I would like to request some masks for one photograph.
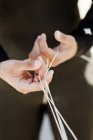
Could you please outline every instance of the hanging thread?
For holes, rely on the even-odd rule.
[[[45,79],[44,77],[45,81],[44,79],[45,85],[45,87],[43,86],[40,76],[38,76],[40,83],[40,85],[39,85],[37,77],[37,75],[35,75],[35,80],[36,78],[37,83],[44,93],[46,98],[48,102],[52,113],[56,124],[61,138],[63,140],[68,140],[68,138],[64,127],[65,124],[66,128],[67,128],[74,139],[74,140],[78,140],[74,133],[69,126],[59,111],[55,105],[51,92],[47,82],[46,77],[47,74],[55,59],[58,53],[58,51],[57,51],[51,62],[49,66],[48,65],[49,63],[48,59],[47,62],[47,68],[48,66],[47,70],[45,74]],[[64,125],[63,124],[64,122]]]

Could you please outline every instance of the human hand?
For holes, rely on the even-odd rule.
[[[40,75],[41,80],[43,85],[44,85],[44,77],[45,79],[44,75],[46,70],[46,66],[44,62],[41,57],[38,57],[38,59],[34,60],[31,61],[30,59],[22,60],[24,61],[18,60],[10,60],[4,61],[0,63],[0,78],[7,82],[9,84],[13,87],[18,91],[24,94],[26,94],[30,92],[39,91],[41,90],[39,86],[40,83],[38,82],[38,85],[34,78],[29,71],[34,71],[39,75]],[[52,79],[53,75],[53,71],[49,71],[46,76],[47,76],[46,79],[48,83],[49,84]]]
[[[58,55],[56,56],[55,61],[54,61],[52,66],[54,67],[70,59],[75,56],[75,55],[77,51],[77,44],[74,37],[70,35],[65,35],[67,34],[62,33],[59,31],[55,31],[55,35],[54,33],[55,39],[59,42],[61,43],[56,47],[53,49],[50,48],[47,43],[46,39],[46,35],[44,34],[43,34],[37,38],[34,44],[34,46],[31,52],[30,51],[29,57],[31,57],[33,59],[37,57],[39,55],[41,55],[46,62],[46,59],[48,59],[50,63],[58,50]]]

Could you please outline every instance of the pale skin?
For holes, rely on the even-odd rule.
[[[30,53],[29,55],[30,59],[22,60],[24,61],[18,60],[10,60],[4,61],[0,63],[0,78],[7,82],[9,84],[18,91],[24,94],[26,94],[32,92],[39,91],[41,90],[39,86],[29,71],[33,71],[37,73],[40,77],[43,85],[45,86],[44,83],[44,77],[47,80],[48,84],[51,82],[53,75],[53,70],[51,70],[47,73],[46,78],[45,76],[46,70],[47,72],[47,67],[45,63],[48,60],[50,63],[58,50],[58,55],[57,55],[53,64],[52,67],[54,67],[74,57],[77,51],[77,44],[74,37],[69,35],[64,34],[58,31],[56,31],[54,35],[56,40],[59,42],[59,45],[53,49],[50,48],[47,43],[46,36],[47,35],[43,34],[37,38],[34,44],[33,49]],[[42,56],[43,58],[43,59],[40,57],[37,56]],[[39,83],[40,85],[40,82]]]
[[[4,80],[5,81],[19,92],[23,93],[24,94],[31,93],[29,92],[41,91],[40,85],[39,87],[40,82],[36,83],[34,76],[33,78],[31,74],[29,71],[33,71],[37,73],[39,76],[40,74],[41,81],[44,87],[44,79],[45,73],[47,69],[46,65],[41,57],[39,57],[34,60],[27,59],[25,60],[10,60],[4,61],[0,63],[0,78]],[[51,81],[53,76],[53,70],[51,70],[47,73],[46,77],[46,81],[47,79],[48,85]]]
[[[64,62],[70,59],[76,55],[77,51],[77,45],[76,41],[74,37],[70,35],[67,35],[59,31],[55,31],[54,36],[55,38],[59,43],[60,44],[52,49],[48,46],[46,36],[47,35],[43,33],[42,35],[38,36],[34,44],[34,46],[32,50],[29,55],[29,56],[31,59],[35,59],[37,56],[41,55],[45,61],[46,63],[47,58],[50,63],[51,61],[55,55],[58,50],[58,55],[57,55],[53,64],[52,67],[55,67]]]

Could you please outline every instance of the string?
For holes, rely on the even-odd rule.
[[[58,116],[59,123],[61,128],[61,133],[59,129],[59,127],[55,117],[55,119],[58,129],[61,134],[60,134],[62,139],[62,138],[63,135],[63,140],[67,139],[67,137],[65,133],[65,131],[64,128],[62,128],[63,127],[63,125],[60,119],[59,118],[60,117],[69,131],[69,130],[74,139],[77,140],[77,139],[74,133],[73,132],[66,122],[63,117],[58,110],[56,107],[53,101],[50,100],[50,98],[48,97],[47,93],[46,93],[47,91],[45,91],[45,89],[44,89],[43,85],[41,83],[42,87],[41,88],[46,96],[46,98],[47,98],[48,102],[51,107],[50,103],[52,103],[53,106],[54,106],[55,112],[57,112],[58,113],[57,116]],[[54,117],[54,113],[52,107],[51,108]],[[63,129],[63,132],[62,129]],[[40,86],[40,85],[39,85]],[[59,116],[58,115],[59,115]]]
[[[66,132],[64,127],[63,124],[64,122],[65,125],[75,140],[77,140],[77,139],[75,135],[64,119],[63,117],[58,110],[55,105],[50,91],[48,84],[45,78],[45,84],[46,88],[45,89],[40,78],[40,77],[39,75],[40,84],[42,85],[37,84],[40,86],[40,87],[43,91],[46,97],[48,102],[53,115],[55,121],[58,129],[61,137],[62,139],[63,140],[68,140]],[[46,76],[55,59],[58,53],[59,52],[57,52],[51,62],[49,68],[48,65],[48,58],[47,61],[47,67],[48,67],[47,71],[45,75]],[[35,77],[38,84],[38,81],[37,79],[35,75]],[[62,120],[61,122],[61,118]],[[63,122],[62,124],[62,121],[63,121]]]
[[[39,86],[43,91],[46,96],[48,102],[53,115],[55,121],[60,134],[60,135],[62,139],[62,134],[58,123],[57,120],[56,116],[54,112],[51,104],[48,98],[49,98],[45,90],[41,81],[41,78],[40,81],[41,87],[39,84]],[[36,79],[36,80],[38,84],[37,77]]]
[[[55,106],[53,106],[54,107],[54,112],[52,112],[56,114],[56,118],[55,118],[56,120],[55,120],[56,122],[58,121],[57,125],[59,132],[61,132],[60,135],[63,140],[68,140],[64,127],[59,117],[57,112],[56,113]],[[58,51],[56,53],[53,58],[49,66],[48,66],[47,72],[46,71],[45,78],[57,55],[58,55]],[[47,82],[45,82],[46,83],[46,87],[48,87],[48,85]],[[50,91],[49,88],[45,88],[48,89],[48,93]],[[50,102],[48,102],[51,107],[51,105]],[[54,105],[53,99],[51,98]],[[47,59],[47,62],[48,62],[48,59]],[[59,127],[60,127],[60,130],[59,130]],[[58,126],[58,124],[60,125]],[[51,95],[51,92],[50,95]],[[46,79],[45,80],[46,81]],[[62,134],[64,134],[62,135]],[[51,97],[51,96],[50,97]]]
[[[68,139],[67,136],[67,135],[64,128],[63,124],[58,113],[58,109],[56,107],[54,103],[54,101],[51,95],[50,90],[47,83],[47,82],[45,78],[46,89],[47,89],[46,93],[49,94],[50,98],[50,102],[52,103],[55,113],[57,116],[58,121],[61,131],[64,135],[62,136],[64,137],[63,140],[64,138]]]
[[[52,60],[50,64],[47,69],[46,73],[45,74],[45,78],[49,70],[53,64],[54,61],[58,54],[58,49]],[[49,62],[47,58],[47,64],[48,66],[48,62]]]
[[[51,92],[47,83],[46,78],[45,80],[46,86],[48,90],[49,96],[50,94],[51,102],[53,105],[56,111],[60,117],[67,128],[75,140],[77,140],[77,138],[69,126],[65,120],[56,107],[54,103],[53,99],[51,95]]]

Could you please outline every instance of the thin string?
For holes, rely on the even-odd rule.
[[[55,105],[53,101],[51,101],[47,94],[47,92],[44,88],[42,84],[42,87],[40,87],[43,91],[46,96],[48,102],[51,107],[50,107],[52,111],[54,117],[57,125],[59,131],[61,136],[62,140],[63,140],[67,139],[68,140],[66,135],[65,132],[66,134],[65,130],[62,131],[63,127],[62,129],[63,126],[62,121],[64,122],[65,125],[75,140],[79,140],[77,138],[71,129],[68,125],[66,121],[65,121],[63,117],[58,110]],[[59,124],[58,123],[54,114],[53,109],[51,105],[52,104],[54,108],[56,113],[57,113],[58,118],[57,119],[59,120]],[[59,130],[60,129],[58,125],[59,125],[60,124],[61,130]],[[61,121],[59,118],[59,117],[63,120]],[[40,86],[40,85],[39,84],[39,86]],[[62,138],[62,137],[63,137],[64,138]],[[60,132],[60,131],[61,131],[61,132]]]
[[[51,99],[51,103],[52,103],[56,111],[60,117],[67,128],[75,140],[77,140],[77,138],[73,132],[70,127],[67,123],[63,117],[60,113],[58,109],[56,107],[54,103],[54,101],[51,95],[51,91],[50,90],[47,82],[45,78],[45,80],[46,86],[48,90],[48,94],[49,94]]]
[[[42,85],[37,84],[39,85],[39,86],[43,91],[46,96],[48,102],[51,110],[56,124],[60,134],[60,135],[62,139],[62,134],[57,120],[56,116],[54,112],[51,104],[49,100],[49,98],[43,86],[42,82],[39,83]],[[37,83],[38,83],[37,77],[36,79]],[[41,79],[39,80],[41,81]]]
[[[63,124],[64,122],[65,125],[75,140],[78,140],[75,135],[71,129],[68,125],[66,121],[65,120],[56,107],[53,99],[49,88],[48,84],[45,77],[45,87],[47,88],[44,88],[44,87],[41,80],[40,76],[39,75],[40,86],[39,84],[36,75],[35,77],[37,82],[40,87],[43,91],[46,97],[48,102],[53,115],[55,121],[60,134],[60,135],[62,139],[63,140],[68,140],[66,132]],[[55,59],[58,53],[58,50],[57,52],[53,58],[49,66],[45,75],[46,76]],[[48,65],[48,59],[47,61],[47,67]],[[61,122],[63,121],[63,123]]]
[[[58,109],[56,107],[54,103],[54,101],[51,95],[50,90],[47,83],[46,78],[45,80],[45,85],[47,90],[46,93],[49,94],[50,98],[50,101],[53,106],[54,110],[58,120],[59,125],[61,130],[61,134],[63,134],[63,140],[66,139],[68,140],[66,132],[62,122],[58,113]]]
[[[48,67],[47,72],[46,70],[45,76],[45,78],[47,74],[53,63],[58,54],[58,49],[57,51],[50,64]],[[49,62],[47,58],[47,64],[48,66],[48,62]]]
[[[60,117],[60,116],[65,125],[75,140],[77,140],[77,138],[72,130],[67,123],[56,107],[53,99],[53,101],[52,94],[51,93],[48,85],[48,83],[47,84],[46,77],[45,78],[46,89],[47,89],[46,91],[48,91],[47,94],[49,94],[50,97],[50,99],[52,101],[52,103],[56,112],[56,114],[59,114]],[[48,68],[47,72],[48,72],[51,67],[56,57],[57,57],[58,54],[58,50],[53,58]],[[67,133],[64,131],[64,133]],[[60,118],[58,117],[58,118]],[[48,61],[48,60],[47,60]],[[47,73],[46,73],[47,74]],[[46,75],[45,75],[46,76]],[[58,116],[58,115],[57,115]],[[66,134],[65,135],[66,135]]]
[[[57,112],[60,118],[61,118],[68,130],[68,129],[75,140],[78,140],[73,132],[64,119],[63,117],[58,110],[55,105],[54,102],[50,100],[50,98],[48,97],[46,90],[44,88],[43,84],[40,82],[41,83],[41,86],[39,85],[40,88],[41,88],[46,96],[47,100],[50,106],[51,106],[50,103],[52,103],[53,106],[54,106],[55,109],[55,112]],[[57,125],[57,127],[59,127],[57,122],[52,107],[51,107],[52,112],[56,122]],[[61,134],[60,135],[62,135],[62,132],[60,132]],[[38,83],[37,79],[36,79],[37,83]],[[58,129],[60,131],[59,128]],[[62,138],[62,136],[61,137]],[[41,80],[40,80],[41,81]],[[42,87],[41,87],[42,86]],[[61,123],[62,123],[62,122]],[[64,139],[63,139],[64,140]]]

